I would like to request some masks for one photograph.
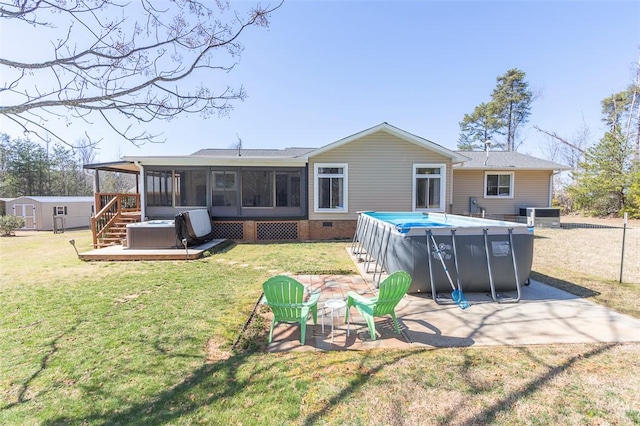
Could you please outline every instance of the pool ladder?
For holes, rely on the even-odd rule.
[[[513,241],[513,228],[508,229],[509,242],[511,258],[514,272],[517,295],[516,297],[505,297],[496,291],[491,264],[491,257],[489,247],[488,229],[486,227],[483,231],[486,260],[492,300],[498,303],[518,303],[521,299],[521,289]],[[428,261],[431,286],[433,300],[439,304],[455,304],[454,300],[439,298],[435,286],[433,275],[433,260],[431,242],[432,233],[430,229],[427,232],[427,247],[429,262]],[[461,286],[456,247],[455,229],[451,229],[451,240],[454,262],[456,276],[457,288],[462,290]],[[437,246],[432,250],[440,250]]]
[[[513,241],[513,228],[509,228],[508,231],[510,250],[514,272],[517,293],[517,297],[504,297],[496,292],[492,273],[488,237],[488,229],[486,228],[483,230],[486,258],[492,298],[496,303],[516,303],[520,301],[521,297],[521,286],[519,281],[519,277]]]
[[[357,257],[359,262],[364,262],[364,271],[367,273],[373,272],[370,269],[371,264],[375,262],[372,279],[372,282],[376,282],[376,274],[377,276],[377,285],[379,286],[383,272],[386,272],[385,261],[391,234],[391,227],[380,226],[374,221],[361,214],[367,212],[358,212],[358,218],[356,226],[356,231],[352,240],[351,251],[352,255]]]

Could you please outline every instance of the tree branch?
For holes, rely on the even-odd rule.
[[[23,0],[19,3],[0,2],[0,18],[11,19],[24,24],[42,26],[43,36],[53,41],[51,59],[32,62],[10,58],[0,58],[0,72],[7,77],[0,91],[3,95],[0,114],[20,124],[21,128],[33,132],[41,132],[47,125],[46,115],[65,116],[70,122],[78,118],[86,120],[93,111],[120,136],[138,145],[145,139],[153,142],[153,136],[147,131],[132,132],[132,123],[122,124],[113,116],[106,116],[108,111],[140,124],[169,119],[183,114],[227,114],[234,100],[242,100],[246,95],[242,87],[236,90],[226,86],[217,90],[209,85],[193,85],[195,72],[211,81],[212,72],[232,72],[243,48],[237,41],[249,26],[267,26],[269,15],[283,4],[270,8],[254,7],[244,19],[236,11],[226,23],[221,19],[228,6],[220,3],[216,14],[203,2],[196,0],[175,0],[169,3],[158,0],[141,0],[137,3],[118,4],[116,0]],[[215,51],[217,61],[224,60],[220,53],[226,54],[228,63],[211,63]],[[130,16],[143,16],[142,26]],[[26,116],[37,111],[35,120]],[[50,21],[43,17],[51,13]],[[63,31],[57,38],[56,31]]]
[[[562,143],[579,152],[583,155],[587,152],[583,149],[570,142],[564,138],[561,137],[555,132],[545,130],[536,125],[532,126],[538,131],[545,134]]]

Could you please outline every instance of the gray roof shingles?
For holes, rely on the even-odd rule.
[[[247,157],[270,157],[293,158],[303,156],[317,149],[318,148],[298,147],[289,147],[291,148],[277,149],[208,149],[202,149],[192,154],[192,156],[226,157],[244,156]]]
[[[566,170],[571,169],[567,166],[527,155],[511,151],[457,151],[461,154],[471,159],[456,167],[462,169],[523,169]]]
[[[520,153],[509,151],[489,151],[488,153],[484,151],[455,151],[460,154],[471,159],[455,167],[457,169],[512,169],[563,170],[569,170],[567,166]],[[290,147],[282,149],[242,149],[239,151],[236,149],[202,149],[190,155],[192,156],[213,157],[235,157],[242,156],[250,158],[263,158],[267,157],[280,158],[295,158],[302,157],[316,150],[318,148],[302,147]]]

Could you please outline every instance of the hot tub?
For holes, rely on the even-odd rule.
[[[129,224],[126,226],[127,244],[127,249],[159,249],[176,248],[177,244],[175,226],[174,220],[154,220],[150,221]]]
[[[463,292],[492,292],[495,300],[497,291],[519,291],[521,286],[529,279],[533,257],[533,228],[523,224],[447,214],[412,212],[360,212],[352,247],[364,260],[389,273],[404,269],[412,276],[411,293],[451,293],[452,287],[429,234],[433,237],[453,282],[457,286],[459,282]]]

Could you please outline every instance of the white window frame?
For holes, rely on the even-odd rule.
[[[348,213],[348,164],[344,163],[316,163],[314,166],[314,212],[319,213]],[[343,206],[340,208],[319,208],[319,178],[338,177],[343,178]],[[319,168],[342,168],[342,174],[319,174]]]
[[[514,172],[504,172],[486,171],[484,175],[484,198],[491,199],[514,199]],[[487,184],[487,180],[490,175],[492,176],[495,175],[499,176],[506,175],[510,176],[509,195],[488,195],[487,192],[488,188]]]
[[[412,185],[412,211],[439,212],[444,212],[446,204],[446,179],[447,173],[446,164],[442,163],[417,163],[413,164]],[[417,201],[416,197],[417,185],[417,179],[420,177],[424,178],[433,177],[440,177],[440,204],[438,208],[432,208],[428,209],[422,208],[417,208]],[[441,172],[440,175],[429,175],[417,174],[417,168],[440,168]]]
[[[55,206],[55,216],[63,216],[68,214],[66,212],[67,210],[66,206]]]

